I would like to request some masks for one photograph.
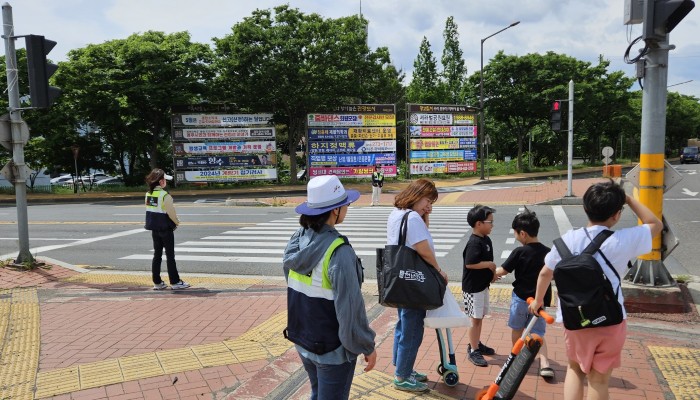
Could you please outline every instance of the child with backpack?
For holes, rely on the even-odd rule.
[[[626,336],[626,316],[620,278],[624,274],[631,259],[652,251],[652,238],[661,233],[663,225],[660,219],[650,210],[636,199],[626,195],[622,187],[611,180],[592,185],[583,196],[583,207],[589,221],[587,227],[571,230],[555,241],[555,247],[545,256],[545,266],[539,274],[535,299],[528,308],[534,315],[542,305],[547,288],[553,277],[556,281],[559,300],[557,312],[557,321],[564,322],[566,350],[568,362],[564,391],[564,399],[583,399],[584,379],[588,379],[588,398],[607,399],[610,378],[613,370],[621,365],[621,354]],[[618,230],[611,234],[609,229],[619,222],[626,204],[641,221],[642,225]]]
[[[471,318],[471,327],[467,328],[469,340],[467,351],[468,359],[476,366],[485,367],[489,365],[482,355],[494,355],[496,350],[483,344],[480,340],[483,319],[489,312],[489,286],[494,279],[495,267],[492,242],[489,236],[493,228],[495,209],[481,205],[476,205],[467,213],[467,221],[472,229],[472,233],[463,252],[463,268],[462,287],[465,309],[465,314]]]
[[[523,245],[515,249],[501,266],[496,269],[496,279],[503,277],[509,273],[514,272],[515,278],[513,285],[508,325],[512,330],[512,341],[513,345],[520,338],[525,328],[533,316],[528,311],[527,299],[535,296],[537,281],[540,272],[544,265],[544,259],[550,248],[539,242],[538,237],[540,223],[535,213],[526,208],[525,211],[515,216],[512,223],[515,239]],[[540,362],[539,375],[545,379],[554,378],[555,374],[547,358],[547,351],[546,342],[544,340],[538,354]],[[544,339],[546,325],[544,319],[539,318],[531,331]],[[544,306],[551,306],[551,286],[548,286],[544,298]]]

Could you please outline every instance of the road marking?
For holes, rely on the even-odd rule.
[[[700,390],[700,382],[697,378],[697,371],[700,370],[700,350],[696,349],[674,347],[648,346],[649,349],[656,363],[667,382],[670,389],[677,399],[696,399]]]
[[[689,190],[690,189],[684,188],[682,190],[683,194],[690,196],[695,196],[699,193],[698,192],[694,192]]]
[[[513,251],[509,250],[503,250],[501,254],[501,259],[507,259],[511,253]]]
[[[559,230],[560,236],[572,229],[573,227],[570,222],[567,215],[564,211],[562,206],[552,206],[553,214]]]

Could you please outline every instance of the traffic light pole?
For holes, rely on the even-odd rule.
[[[14,264],[35,264],[29,249],[29,242],[26,187],[26,168],[24,160],[24,141],[21,135],[21,129],[22,119],[21,115],[17,71],[17,64],[14,40],[14,32],[12,12],[12,8],[8,3],[4,3],[2,7],[3,29],[3,37],[5,41],[5,55],[9,102],[8,112],[9,110],[12,139],[12,165],[16,198],[19,252]]]
[[[638,198],[641,203],[646,205],[660,220],[662,216],[664,185],[664,160],[667,96],[668,55],[670,47],[667,35],[663,41],[659,41],[657,46],[651,46],[646,56],[642,106],[640,165]],[[663,232],[652,239],[652,251],[639,257],[635,265],[626,274],[625,279],[637,284],[655,286],[669,286],[674,284],[674,280],[664,265],[661,257]]]

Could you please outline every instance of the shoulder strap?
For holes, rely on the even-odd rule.
[[[402,218],[400,227],[399,232],[399,238],[398,245],[403,246],[405,246],[406,241],[407,231],[408,222],[407,222],[409,215],[411,211],[409,210],[410,211],[406,212]]]
[[[572,257],[572,254],[564,242],[561,238],[558,238],[553,241],[553,243],[561,257],[561,259],[564,259]]]
[[[613,233],[613,231],[607,229],[600,232],[596,237],[592,239],[591,243],[584,249],[582,253],[586,253],[592,255],[599,250],[600,247],[606,239],[607,240]],[[587,230],[585,234],[588,234]]]

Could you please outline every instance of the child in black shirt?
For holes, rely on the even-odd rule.
[[[531,212],[526,207],[525,211],[515,216],[512,226],[516,240],[523,245],[512,252],[502,266],[496,269],[496,279],[514,271],[515,277],[513,288],[508,325],[512,330],[512,342],[515,343],[533,316],[528,311],[527,299],[535,296],[538,276],[544,264],[544,259],[551,249],[539,242],[537,237],[540,224],[535,212]],[[540,362],[539,375],[545,378],[554,378],[554,371],[550,366],[547,356],[546,342],[544,340],[538,355]],[[544,319],[540,318],[533,327],[532,332],[539,335],[544,339],[546,325]],[[552,293],[550,284],[544,298],[544,306],[550,306]]]
[[[472,326],[468,328],[469,345],[467,350],[469,360],[475,365],[485,368],[488,364],[482,355],[495,355],[495,350],[483,344],[480,340],[483,317],[489,313],[489,287],[494,278],[496,267],[494,261],[492,242],[488,236],[491,232],[493,227],[495,210],[489,207],[481,205],[477,205],[468,212],[467,220],[473,231],[463,252],[463,268],[462,288],[465,307],[465,312],[471,319]]]

